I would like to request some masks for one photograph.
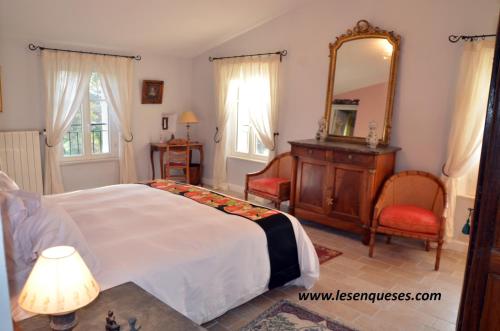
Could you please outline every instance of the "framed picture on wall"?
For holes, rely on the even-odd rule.
[[[162,104],[164,81],[152,80],[143,80],[142,91],[142,99],[141,104]]]

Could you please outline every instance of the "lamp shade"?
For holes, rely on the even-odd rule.
[[[191,123],[198,123],[199,121],[197,117],[194,112],[190,111],[186,111],[181,114],[179,120],[180,123],[190,124]]]
[[[92,302],[98,296],[100,288],[79,253],[72,246],[58,246],[44,250],[37,260],[19,297],[19,303],[22,308],[30,312],[39,314],[58,315],[65,314],[76,310]]]

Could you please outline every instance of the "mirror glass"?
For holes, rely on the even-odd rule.
[[[388,99],[391,65],[394,49],[393,45],[387,39],[374,37],[350,40],[343,43],[337,49],[332,93],[331,114],[329,118],[329,134],[337,136],[360,137],[367,137],[370,122],[375,122],[379,139],[383,136],[385,117]]]

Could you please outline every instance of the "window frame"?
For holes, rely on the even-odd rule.
[[[67,156],[64,155],[64,149],[61,141],[60,152],[60,164],[66,164],[83,163],[105,161],[118,159],[118,132],[112,120],[109,101],[105,99],[93,100],[90,99],[90,84],[85,94],[79,109],[82,113],[82,131],[83,135],[82,142],[82,148],[83,152],[81,155]],[[109,151],[108,153],[94,154],[91,153],[92,148],[91,135],[91,115],[90,102],[92,101],[105,101],[108,106],[108,123]]]

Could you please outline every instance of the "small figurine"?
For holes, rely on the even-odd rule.
[[[108,313],[106,319],[106,323],[105,330],[108,331],[120,331],[120,325],[117,324],[113,311],[108,311]]]
[[[367,142],[369,148],[374,149],[377,147],[379,141],[377,133],[377,126],[376,122],[372,121],[370,121],[368,127],[369,125],[369,130],[368,134],[366,138],[366,142]]]
[[[128,319],[128,323],[130,328],[130,331],[139,331],[142,327],[143,326],[136,327],[136,325],[137,319],[133,317]]]

